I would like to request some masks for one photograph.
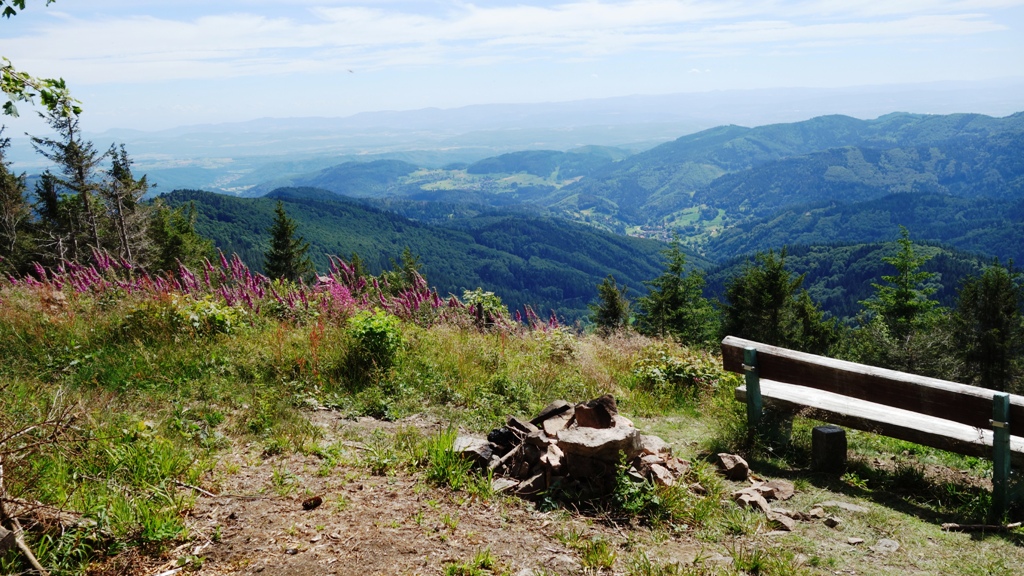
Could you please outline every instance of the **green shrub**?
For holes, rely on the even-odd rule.
[[[348,353],[349,366],[365,372],[373,369],[386,370],[393,366],[399,353],[404,345],[400,320],[396,317],[382,310],[362,311],[349,319],[349,333],[354,342]]]

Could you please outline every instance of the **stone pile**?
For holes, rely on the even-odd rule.
[[[504,427],[493,430],[486,439],[461,435],[456,442],[456,450],[475,461],[476,465],[494,472],[494,489],[526,496],[534,495],[554,486],[570,491],[595,493],[611,491],[619,462],[624,458],[631,466],[628,472],[638,480],[646,479],[661,485],[672,485],[686,475],[690,467],[689,463],[672,456],[670,446],[660,438],[640,433],[631,421],[618,413],[614,396],[607,395],[584,403],[574,405],[558,399],[547,406],[529,422],[512,416]]]

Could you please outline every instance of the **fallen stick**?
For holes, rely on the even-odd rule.
[[[182,482],[178,481],[174,481],[174,484],[180,487],[193,490],[205,496],[212,498],[216,498],[219,496],[196,486],[192,485]]]
[[[42,576],[49,576],[49,573],[42,566],[32,551],[24,541],[22,537],[23,530],[20,524],[16,518],[11,518],[10,520],[14,527],[15,541],[16,545],[34,569]]]
[[[1014,523],[1003,525],[975,524],[967,524],[963,525],[954,523],[944,523],[941,526],[944,531],[969,532],[1008,532],[1020,528],[1022,525],[1021,521]]]

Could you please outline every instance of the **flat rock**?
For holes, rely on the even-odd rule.
[[[897,541],[889,539],[880,539],[874,546],[868,547],[874,552],[881,554],[888,554],[896,551],[900,548],[900,544]]]
[[[492,480],[491,485],[492,490],[497,493],[505,492],[511,490],[519,485],[519,481],[506,477],[500,477]]]
[[[508,428],[519,436],[524,437],[539,431],[537,427],[528,421],[524,421],[514,416],[508,419],[507,424]]]
[[[555,415],[549,417],[539,424],[540,426],[549,437],[553,437],[559,432],[567,427],[574,416],[574,409],[570,406],[568,411]]]
[[[793,483],[785,480],[777,479],[768,482],[764,484],[762,493],[768,501],[775,500],[785,501],[793,497],[795,493],[795,488]]]
[[[658,436],[648,435],[641,435],[641,450],[648,455],[660,455],[670,456],[672,452],[672,449],[670,445]]]
[[[621,454],[625,454],[627,459],[632,459],[640,452],[640,433],[634,428],[610,428],[606,429],[586,428],[581,427],[563,430],[557,434],[557,445],[565,455],[571,458],[576,456],[612,462],[617,462]]]
[[[741,457],[737,455],[725,453],[719,453],[718,456],[720,469],[724,476],[729,479],[738,481],[747,479],[749,472],[749,467],[746,461]]]
[[[832,507],[840,508],[845,511],[857,513],[864,513],[869,512],[869,509],[863,506],[845,502],[830,500],[816,505],[823,508]]]
[[[767,501],[756,489],[750,488],[732,493],[733,500],[743,507],[747,507],[757,509],[765,513],[769,513],[771,509]]]
[[[648,467],[650,472],[651,478],[655,484],[662,486],[670,487],[675,484],[675,478],[669,470],[660,464],[653,464]]]
[[[475,465],[484,466],[491,460],[495,452],[495,448],[487,439],[473,436],[459,436],[455,439],[454,446],[454,451],[464,457],[471,459]]]
[[[806,515],[807,517],[813,519],[822,519],[826,517],[826,514],[823,508],[819,507],[813,507]]]
[[[573,407],[567,401],[559,399],[550,403],[534,418],[529,422],[535,426],[539,426],[545,421],[553,417],[559,416],[571,411]]]
[[[850,545],[856,545],[863,544],[865,539],[861,538],[855,537],[850,537],[846,542]]]
[[[792,518],[776,511],[772,511],[767,514],[768,519],[773,528],[784,531],[792,531],[796,525],[796,521]]]

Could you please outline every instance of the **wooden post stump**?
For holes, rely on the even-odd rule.
[[[845,470],[847,453],[847,441],[844,428],[832,425],[813,427],[812,434],[812,467],[817,471],[831,473],[838,473]]]

